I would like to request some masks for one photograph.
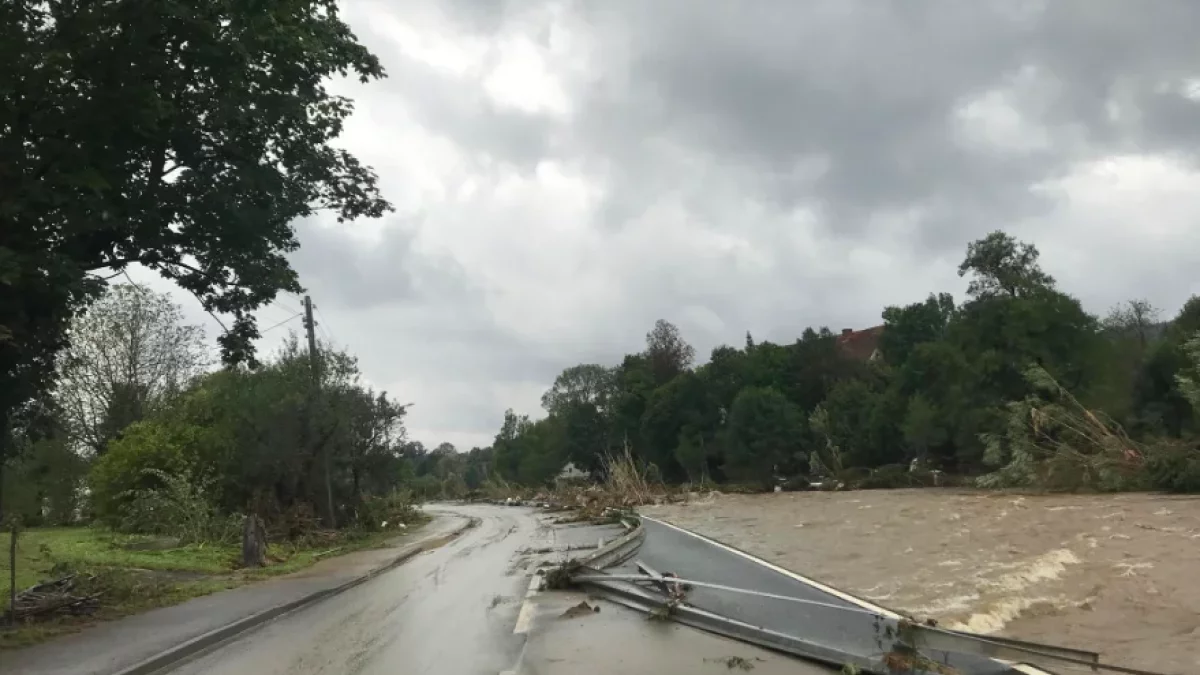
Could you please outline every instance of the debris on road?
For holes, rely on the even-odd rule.
[[[576,559],[570,559],[548,570],[538,570],[537,573],[543,576],[543,581],[542,588],[550,590],[560,590],[568,588],[572,585],[572,576],[578,572],[582,565]]]
[[[745,671],[751,671],[754,667],[754,661],[763,662],[764,658],[754,657],[753,661],[739,656],[731,656],[729,657],[714,659],[705,659],[706,662],[716,662],[725,665],[727,669],[732,670],[736,668]]]
[[[586,600],[576,605],[570,607],[562,613],[561,618],[578,618],[584,616],[588,616],[594,613],[599,613],[600,609],[599,605],[589,605]]]

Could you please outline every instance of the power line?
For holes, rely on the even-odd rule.
[[[289,313],[303,313],[303,309],[298,309],[294,306],[290,306],[281,302],[278,296],[274,300],[270,301],[270,304]]]
[[[200,303],[202,308],[217,324],[222,330],[222,332],[227,334],[229,331],[222,320],[211,310],[207,308],[197,295],[193,292],[189,291],[193,297]],[[143,292],[154,293],[151,289],[133,280],[129,275],[126,268],[122,268],[120,272],[128,282]]]
[[[313,307],[321,321],[317,325],[325,335],[332,346],[336,341],[331,329],[328,326],[328,322],[321,313],[318,306],[314,304]]]
[[[260,331],[260,335],[270,331],[287,323],[298,317],[302,316],[302,313],[298,312],[287,318],[274,324],[267,328]]]

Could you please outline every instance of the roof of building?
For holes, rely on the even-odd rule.
[[[871,359],[878,349],[884,326],[877,326],[857,331],[850,329],[843,329],[842,333],[836,337],[838,347],[849,357],[864,361]]]

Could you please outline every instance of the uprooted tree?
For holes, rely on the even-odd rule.
[[[1041,367],[1030,365],[1025,374],[1036,393],[1023,400],[1009,403],[1007,424],[1002,434],[985,434],[986,461],[999,469],[979,479],[980,485],[986,487],[1024,486],[1059,488],[1094,488],[1114,490],[1135,486],[1145,459],[1146,450],[1130,438],[1122,427],[1101,411],[1088,409]]]

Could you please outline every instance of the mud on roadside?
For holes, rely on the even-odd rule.
[[[818,580],[920,618],[935,618],[943,626],[1062,644],[1101,652],[1106,661],[1168,673],[1200,673],[1200,586],[1193,581],[1200,566],[1200,498],[1142,494],[1037,496],[948,490],[891,490],[832,493],[813,492],[760,495],[712,495],[683,504],[643,507],[641,511],[736,546]]]

